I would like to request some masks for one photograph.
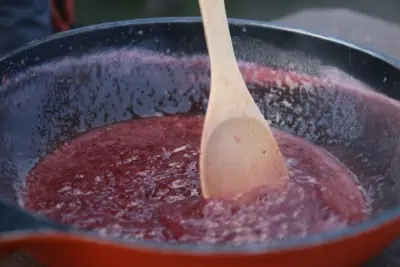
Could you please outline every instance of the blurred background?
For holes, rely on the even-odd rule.
[[[265,20],[273,20],[301,10],[312,8],[336,9],[337,8],[360,12],[389,22],[400,23],[400,18],[399,14],[400,6],[400,1],[396,0],[321,0],[226,0],[229,16],[234,17],[241,17]],[[76,5],[77,19],[79,24],[92,24],[107,21],[145,17],[174,16],[195,16],[199,15],[199,11],[197,1],[191,0],[77,0]]]
[[[325,35],[337,37],[389,55],[400,60],[400,50],[397,45],[400,41],[400,0],[275,0],[225,0],[229,17],[244,18],[270,21],[288,26],[307,30]],[[104,22],[149,17],[182,16],[199,16],[199,10],[197,0],[77,0],[75,14],[77,25],[89,25]]]

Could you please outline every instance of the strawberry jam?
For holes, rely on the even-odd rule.
[[[28,174],[23,199],[25,208],[57,221],[106,236],[118,237],[127,240],[149,240],[166,243],[223,244],[265,243],[327,231],[338,230],[365,219],[367,215],[367,201],[351,172],[330,154],[306,141],[275,129],[273,131],[286,162],[291,179],[283,190],[275,191],[264,188],[252,192],[252,202],[240,203],[222,199],[203,200],[199,182],[198,158],[203,116],[193,116],[173,116],[129,121],[92,130],[63,145],[43,158]]]

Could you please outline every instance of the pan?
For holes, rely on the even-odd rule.
[[[62,225],[43,216],[26,210],[22,207],[20,192],[28,171],[46,154],[83,132],[113,123],[147,117],[205,113],[209,82],[209,67],[202,26],[199,18],[161,18],[116,22],[86,27],[58,34],[30,44],[5,56],[0,59],[0,71],[2,78],[0,94],[0,253],[3,257],[17,250],[23,250],[47,266],[130,266],[134,265],[171,266],[309,266],[396,266],[396,239],[400,231],[399,181],[400,133],[400,72],[396,61],[380,54],[345,42],[294,29],[290,29],[255,21],[232,19],[230,24],[235,50],[243,76],[254,98],[265,116],[275,127],[313,142],[338,158],[356,175],[371,201],[371,218],[342,230],[282,241],[276,243],[230,246],[217,245],[213,246],[154,243],[149,241],[123,241],[114,237],[106,237],[68,225]]]

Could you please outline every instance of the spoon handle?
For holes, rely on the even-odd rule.
[[[207,40],[209,57],[210,57],[210,63],[212,71],[212,76],[216,76],[220,79],[225,79],[229,80],[238,74],[241,75],[236,60],[232,44],[226,13],[224,0],[199,0],[200,8],[204,26],[205,36]]]

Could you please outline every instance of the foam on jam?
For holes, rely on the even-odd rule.
[[[320,232],[342,229],[367,217],[367,206],[365,198],[351,173],[339,162],[326,152],[304,140],[274,129],[274,134],[285,158],[291,178],[284,190],[274,191],[262,188],[250,193],[253,200],[246,204],[220,199],[204,200],[201,195],[197,162],[204,116],[194,116],[177,116],[145,119],[125,122],[93,130],[80,136],[44,157],[30,172],[27,177],[23,200],[26,209],[37,212],[51,219],[100,234],[130,240],[150,240],[169,243],[222,244],[266,243],[296,237],[301,237]]]

